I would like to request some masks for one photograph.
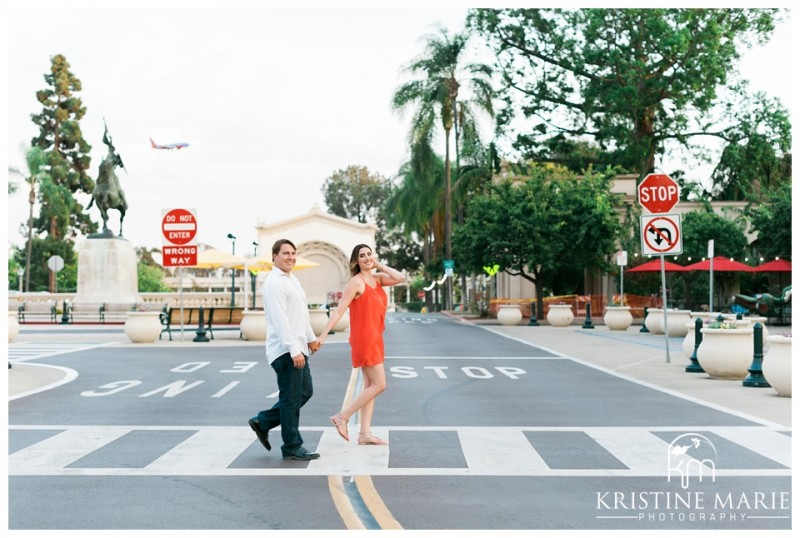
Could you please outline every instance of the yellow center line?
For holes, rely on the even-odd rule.
[[[402,530],[403,528],[388,509],[375,488],[370,476],[356,476],[355,481],[358,492],[366,507],[381,529],[388,530]],[[366,526],[357,514],[344,487],[342,476],[332,476],[328,476],[328,485],[335,505],[347,529],[351,530],[358,529],[366,529]],[[359,377],[360,369],[353,369],[343,402],[342,409],[354,398]]]

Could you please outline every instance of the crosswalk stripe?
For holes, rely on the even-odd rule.
[[[521,431],[502,429],[485,428],[464,430],[459,431],[458,435],[464,456],[471,473],[480,474],[507,475],[513,475],[543,472],[549,469],[543,458],[536,451]]]
[[[77,426],[9,425],[9,435],[22,430],[65,430],[11,454],[8,459],[8,476],[51,475],[143,476],[151,475],[223,476],[298,475],[314,476],[331,475],[399,475],[588,476],[665,476],[668,443],[652,433],[660,428],[632,427],[546,428],[486,428],[468,427],[438,428],[443,431],[456,431],[467,467],[445,468],[409,467],[389,467],[390,446],[359,447],[354,440],[346,444],[331,427],[307,428],[302,430],[322,432],[316,449],[323,456],[304,467],[247,468],[229,466],[257,441],[249,428],[235,426]],[[554,469],[549,467],[525,434],[531,431],[582,431],[627,467],[623,469]],[[193,435],[165,452],[145,467],[81,468],[75,462],[136,430],[194,431]],[[791,436],[765,427],[694,427],[694,431],[708,431],[781,464],[785,468],[768,468],[716,469],[717,476],[791,476]],[[385,427],[375,430],[375,434],[390,440],[392,431],[433,431],[437,428]],[[263,457],[280,458],[280,439],[276,437],[273,452]]]
[[[17,362],[21,362],[34,359],[87,350],[110,345],[114,342],[96,342],[42,343],[26,342],[8,345],[8,358],[12,363]]]

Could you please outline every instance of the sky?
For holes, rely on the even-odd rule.
[[[197,8],[204,2],[137,2],[130,8],[109,9],[99,2],[77,2],[87,8],[56,8],[50,0],[27,0],[8,7],[7,104],[7,164],[24,170],[24,146],[37,132],[29,116],[41,110],[34,93],[44,87],[51,56],[63,53],[83,87],[79,94],[88,112],[80,122],[85,140],[92,145],[90,176],[97,178],[97,168],[107,151],[102,141],[104,119],[127,170],[116,169],[129,206],[122,233],[135,247],[161,248],[161,210],[180,208],[193,209],[198,222],[197,241],[229,252],[233,245],[227,234],[236,236],[236,254],[251,253],[257,224],[273,224],[308,212],[315,204],[324,209],[321,187],[326,178],[350,165],[365,165],[371,172],[392,178],[408,156],[406,138],[411,115],[393,112],[390,103],[394,91],[405,79],[401,69],[424,50],[423,37],[442,23],[451,33],[462,29],[467,9],[445,7],[245,9],[246,2],[224,3],[239,8]],[[754,87],[779,98],[792,109],[790,22],[779,27],[771,44],[747,54],[741,68]],[[27,184],[8,198],[8,248],[25,244],[18,228],[27,218]],[[188,142],[189,148],[169,151],[150,148],[149,137],[160,143]],[[109,228],[119,230],[118,212],[110,210]],[[102,220],[94,207],[89,212],[96,223]],[[85,206],[89,197],[78,197]]]

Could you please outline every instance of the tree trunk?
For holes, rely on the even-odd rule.
[[[26,250],[25,284],[25,293],[29,292],[30,286],[30,267],[32,252],[32,239],[33,233],[32,229],[33,225],[33,209],[35,201],[35,188],[33,183],[33,179],[31,179],[31,188],[29,196],[29,208],[28,231],[28,238]]]

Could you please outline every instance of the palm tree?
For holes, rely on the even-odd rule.
[[[27,176],[15,167],[9,167],[9,172],[21,176],[29,184],[30,188],[28,200],[29,202],[29,215],[27,229],[28,236],[27,238],[25,272],[25,284],[24,291],[28,293],[30,286],[30,268],[32,252],[33,230],[33,211],[36,199],[36,185],[49,178],[47,171],[47,157],[43,149],[37,147],[33,147],[26,151],[26,163],[28,171]]]
[[[400,169],[401,184],[394,189],[386,201],[387,225],[401,227],[406,237],[416,232],[423,241],[423,263],[428,264],[433,257],[431,243],[436,243],[436,237],[441,235],[443,216],[435,201],[440,198],[443,185],[443,164],[441,159],[431,154],[423,156],[415,153],[410,161],[403,164]],[[433,162],[425,163],[425,158],[431,158]]]
[[[489,113],[493,113],[492,99],[493,92],[490,80],[492,69],[488,65],[477,63],[461,64],[467,48],[468,35],[458,34],[450,37],[444,27],[439,26],[438,33],[426,35],[426,48],[424,54],[409,65],[406,70],[411,74],[421,77],[402,84],[396,91],[392,103],[395,110],[402,110],[411,105],[415,105],[416,109],[410,130],[409,139],[411,146],[421,149],[423,145],[431,141],[437,117],[440,121],[445,135],[445,148],[444,169],[445,182],[444,203],[445,209],[444,226],[445,258],[452,259],[451,230],[452,215],[450,210],[451,194],[450,145],[450,134],[454,127],[458,130],[459,102],[459,91],[463,86],[472,92],[472,98],[461,100],[465,103],[473,103]],[[448,308],[452,300],[452,287],[448,282]]]

